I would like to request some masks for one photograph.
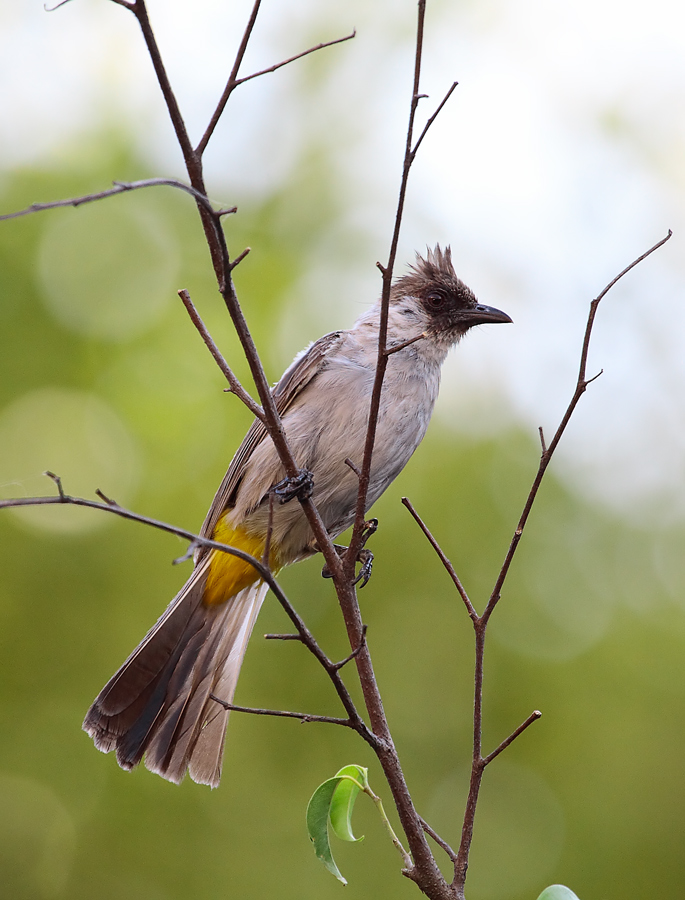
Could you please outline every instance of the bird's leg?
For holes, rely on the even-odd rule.
[[[306,469],[300,469],[297,475],[292,477],[287,477],[273,486],[271,490],[278,499],[281,504],[285,504],[295,498],[306,499],[312,495],[314,485],[312,472]]]
[[[361,565],[361,569],[353,582],[354,586],[361,582],[360,589],[364,587],[368,582],[371,576],[374,554],[364,546],[368,540],[376,531],[378,527],[378,520],[374,518],[366,522],[361,537],[361,545],[356,559]],[[341,545],[334,545],[335,550],[342,559],[347,552],[349,548]],[[327,578],[333,577],[327,565],[324,565],[322,572],[322,577]]]

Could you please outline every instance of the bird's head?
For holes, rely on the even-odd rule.
[[[512,319],[505,313],[495,308],[480,304],[468,286],[457,277],[452,264],[450,246],[443,251],[438,244],[434,249],[428,249],[425,258],[417,253],[416,262],[410,269],[410,273],[398,279],[392,287],[391,304],[397,311],[402,311],[429,335],[441,343],[454,344],[474,325],[502,322],[511,323]]]

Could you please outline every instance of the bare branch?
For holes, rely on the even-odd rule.
[[[230,270],[233,271],[246,257],[251,251],[251,247],[247,247],[231,262],[230,266]]]
[[[419,817],[422,826],[424,830],[446,853],[452,862],[455,862],[457,858],[457,854],[452,848],[426,821],[423,817]]]
[[[542,715],[541,711],[535,710],[525,721],[494,750],[483,759],[485,767],[502,752],[521,734],[532,724],[539,719]]]
[[[227,702],[210,693],[209,697],[223,707],[225,710],[265,716],[294,718],[298,719],[304,723],[310,722],[314,722],[340,725],[354,729],[355,727],[349,719],[296,712],[261,708],[246,707]]]
[[[251,412],[264,423],[265,419],[263,410],[246,391],[228,365],[225,359],[216,345],[199,315],[187,290],[182,289],[178,293],[192,321],[208,349],[230,385],[230,392],[236,395]]]
[[[203,136],[196,149],[197,154],[203,154],[230,97],[234,89],[240,85],[266,74],[272,73],[285,66],[306,56],[331,46],[353,39],[356,35],[356,29],[349,35],[326,42],[320,43],[285,60],[245,77],[237,78],[237,72],[253,27],[261,0],[257,0],[236,58],[235,64],[221,98],[213,114],[209,124]]]
[[[477,613],[467,594],[455,570],[450,561],[446,556],[438,543],[417,512],[408,498],[403,497],[401,502],[408,510],[421,529],[440,559],[444,567],[450,576],[466,607],[468,613],[472,620],[478,618]]]
[[[574,393],[550,444],[546,452],[542,455],[536,475],[494,587],[483,615],[486,621],[492,613],[500,598],[501,591],[548,465],[579,402],[588,385],[599,376],[586,380],[587,359],[592,332],[599,303],[613,286],[632,269],[666,243],[672,235],[670,228],[668,234],[629,264],[614,278],[606,286],[595,299],[591,302],[582,346],[578,377]]]
[[[288,641],[293,640],[302,642],[302,638],[300,634],[281,634],[267,633],[263,635],[266,640],[279,640]]]
[[[270,557],[273,532],[274,499],[274,491],[269,491],[269,509],[268,522],[262,561],[265,566],[270,567]]]
[[[55,208],[78,207],[87,203],[94,202],[124,193],[150,187],[165,186],[171,187],[187,193],[210,212],[214,213],[213,207],[207,196],[194,188],[176,179],[162,178],[152,178],[131,182],[123,182],[113,181],[114,188],[77,197],[42,203],[35,203],[24,209],[8,214],[0,215],[0,221],[12,219]],[[222,214],[234,213],[237,208],[233,207],[229,210],[223,210]]]
[[[388,357],[413,344],[426,337],[428,335],[424,332],[400,343],[387,347],[385,351],[385,356]]]
[[[356,658],[365,646],[366,644],[366,635],[368,626],[365,623],[362,630],[362,638],[359,644],[350,654],[340,661],[334,664],[334,668],[337,670],[341,669],[351,661]]]
[[[412,151],[412,161],[415,156],[423,140],[434,122],[458,85],[458,82],[454,82],[450,87],[444,97],[431,117],[427,121],[421,134],[416,142]],[[419,99],[422,97],[426,97],[428,95],[419,95]]]
[[[543,455],[547,453],[547,448],[546,444],[543,429],[540,425],[538,429],[541,445]]]

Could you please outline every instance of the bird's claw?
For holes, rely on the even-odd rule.
[[[359,553],[356,561],[362,564],[359,573],[352,583],[355,587],[358,583],[360,588],[361,589],[366,586],[371,576],[374,557],[373,553],[369,550],[365,548],[362,548]]]
[[[377,531],[378,525],[378,519],[373,518],[365,523],[361,538],[361,547],[356,560],[361,564],[361,568],[358,574],[352,583],[355,587],[358,583],[361,590],[368,582],[371,576],[374,557],[373,553],[365,547],[366,543],[373,534]],[[347,553],[349,548],[341,545],[333,545],[337,553],[341,558]],[[322,569],[322,577],[327,578],[331,578],[332,574],[327,564]]]
[[[272,491],[282,505],[296,498],[303,499],[308,499],[312,494],[314,485],[312,472],[306,469],[301,469],[296,476],[291,477],[287,477],[273,486]]]

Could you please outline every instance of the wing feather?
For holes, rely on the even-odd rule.
[[[337,351],[347,336],[346,331],[336,331],[323,336],[298,355],[272,390],[278,413],[282,417],[298,396],[325,367],[329,356]],[[234,504],[235,495],[248,464],[256,448],[267,435],[267,430],[260,420],[255,419],[234,456],[207,514],[200,533],[204,537],[211,537],[218,522],[224,512]],[[201,547],[196,555],[196,563],[205,555]]]

